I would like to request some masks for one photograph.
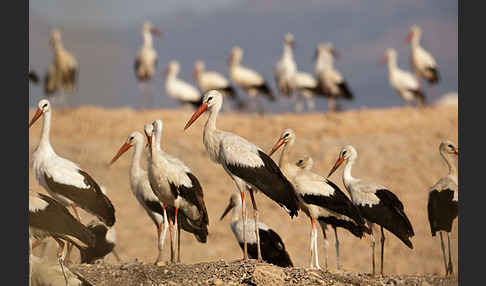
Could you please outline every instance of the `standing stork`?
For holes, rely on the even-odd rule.
[[[411,65],[415,72],[417,80],[420,87],[420,79],[421,77],[428,81],[429,84],[437,84],[440,79],[438,68],[436,61],[432,55],[420,45],[420,39],[422,33],[420,27],[416,25],[412,25],[410,29],[405,42],[411,44]]]
[[[74,55],[64,48],[61,38],[61,34],[60,30],[56,28],[52,30],[50,39],[51,45],[53,49],[54,55],[54,70],[56,82],[58,87],[61,91],[61,97],[65,96],[64,95],[64,90],[70,93],[74,93],[77,88],[78,82],[79,68],[79,64]]]
[[[49,136],[51,125],[51,105],[47,99],[41,99],[38,104],[38,109],[29,124],[29,129],[37,119],[43,116],[43,122],[40,141],[38,146],[33,153],[33,166],[35,175],[39,183],[50,195],[64,206],[71,206],[78,220],[80,220],[76,207],[78,206],[97,217],[109,227],[113,226],[115,222],[115,210],[109,198],[104,195],[97,182],[86,172],[73,162],[57,155],[50,143]]]
[[[388,62],[388,74],[389,82],[392,87],[398,94],[407,104],[413,101],[417,101],[420,106],[423,106],[425,103],[425,96],[420,86],[419,82],[410,72],[400,69],[397,64],[397,54],[396,49],[390,48],[386,50],[384,57],[381,59],[381,63]]]
[[[260,246],[262,253],[262,258],[265,262],[282,267],[293,267],[293,264],[282,240],[278,234],[264,223],[260,222],[258,224],[260,240]],[[229,203],[219,220],[222,220],[230,210],[232,211],[231,226],[232,231],[236,238],[241,249],[244,250],[243,237],[243,221],[241,217],[241,210],[242,204],[240,195],[236,193],[232,193]],[[255,225],[257,225],[253,219],[247,219],[248,228],[246,230],[246,235],[248,246],[248,254],[251,259],[257,259],[258,255],[256,246],[257,240],[255,234]]]
[[[161,37],[161,33],[151,22],[147,21],[142,25],[142,31],[143,43],[137,52],[135,58],[134,67],[135,75],[139,83],[139,87],[142,94],[144,90],[145,90],[148,82],[151,81],[156,71],[158,63],[158,55],[156,51],[153,46],[153,40],[152,35],[157,37]]]
[[[300,206],[310,219],[311,223],[310,252],[311,252],[310,267],[320,268],[318,260],[317,233],[316,222],[320,223],[322,229],[324,240],[324,245],[326,250],[325,263],[327,271],[328,245],[326,233],[327,224],[331,225],[335,231],[336,246],[337,268],[340,269],[339,241],[337,233],[337,226],[346,229],[360,239],[365,232],[370,233],[358,209],[339,188],[339,187],[329,180],[324,177],[310,171],[313,165],[312,159],[292,164],[288,158],[288,150],[294,145],[296,137],[295,132],[291,129],[285,129],[271,150],[270,156],[283,146],[279,162],[279,165],[285,175],[293,185],[300,199]]]
[[[205,242],[208,232],[209,219],[204,200],[203,191],[198,179],[182,161],[169,155],[160,148],[163,124],[161,120],[156,120],[152,123],[153,127],[153,135],[155,143],[149,138],[149,145],[151,154],[148,166],[148,176],[150,184],[154,193],[166,206],[170,206],[175,208],[173,217],[175,226],[172,223],[171,217],[169,217],[169,230],[171,233],[171,248],[174,248],[175,239],[176,237],[174,227],[177,231],[178,247],[177,261],[180,262],[180,220],[179,210],[186,216],[191,226],[199,230],[199,234],[195,234],[201,242]],[[174,262],[174,257],[171,257],[171,262]]]
[[[322,43],[317,46],[314,58],[315,66],[314,64],[316,78],[317,78],[319,86],[322,92],[328,99],[329,111],[337,111],[336,99],[343,98],[347,100],[351,100],[354,98],[353,94],[349,88],[347,82],[338,70],[336,70],[334,66],[334,58],[338,55],[334,47],[331,43]]]
[[[246,92],[253,102],[257,101],[259,105],[260,112],[263,112],[263,108],[262,104],[257,95],[260,94],[266,97],[271,101],[275,101],[275,98],[269,86],[265,80],[262,75],[261,75],[255,71],[241,65],[241,61],[243,56],[243,50],[238,46],[234,46],[228,59],[228,63],[230,72],[229,73],[232,81],[238,86]]]
[[[205,63],[201,60],[196,60],[194,65],[193,76],[202,92],[205,93],[210,90],[214,89],[220,91],[223,95],[227,96],[236,102],[239,109],[244,107],[244,102],[239,98],[237,93],[235,89],[231,84],[227,78],[220,73],[213,71],[209,71],[205,70]]]
[[[284,37],[283,51],[282,55],[280,59],[276,64],[274,68],[274,74],[276,82],[278,89],[282,95],[289,97],[293,94],[295,87],[292,81],[293,77],[297,70],[297,66],[293,54],[293,50],[295,46],[295,42],[293,34],[287,33]]]
[[[202,96],[198,89],[186,82],[178,78],[177,76],[179,72],[180,68],[178,61],[173,60],[168,63],[168,67],[163,71],[166,78],[165,88],[166,86],[166,92],[168,96],[177,100],[181,103],[185,104],[189,103],[195,107],[199,106],[202,101]]]
[[[383,275],[384,249],[385,238],[383,228],[384,228],[396,235],[401,241],[411,249],[413,249],[413,244],[409,239],[415,235],[411,224],[404,210],[404,206],[396,195],[385,187],[372,181],[365,180],[352,177],[351,172],[352,167],[357,158],[357,151],[352,145],[345,145],[342,149],[336,162],[330,172],[328,176],[329,178],[345,160],[346,162],[343,177],[343,182],[351,197],[352,202],[358,207],[361,213],[368,223],[371,234],[372,268],[372,275],[375,276],[375,258],[374,253],[375,239],[373,233],[374,224],[378,224],[381,229],[381,275]]]
[[[243,138],[235,134],[223,131],[216,128],[216,119],[223,103],[223,97],[219,91],[211,90],[204,95],[203,102],[188,121],[184,128],[186,130],[207,110],[209,110],[209,115],[204,128],[203,135],[203,143],[209,156],[212,161],[221,165],[235,183],[242,200],[243,205],[242,210],[242,216],[244,220],[243,228],[244,238],[244,260],[248,260],[247,244],[246,239],[246,220],[245,189],[249,190],[251,196],[254,212],[255,220],[258,226],[258,210],[255,203],[253,191],[257,189],[261,191],[267,196],[285,209],[291,217],[298,215],[298,198],[292,186],[272,159],[260,148]],[[258,231],[255,227],[257,242],[258,261],[262,261]]]
[[[428,208],[428,215],[432,236],[435,236],[438,231],[440,235],[441,245],[446,275],[453,274],[453,269],[450,245],[450,235],[452,228],[453,222],[458,215],[458,172],[456,164],[454,160],[459,154],[458,149],[453,143],[448,140],[444,140],[439,146],[439,152],[447,165],[449,170],[448,175],[442,178],[431,188],[429,192],[427,208]],[[447,263],[442,233],[446,231],[448,240],[449,262]]]
[[[65,207],[57,201],[45,194],[37,193],[38,194],[29,196],[29,237],[40,240],[50,236],[59,244],[58,259],[67,285],[67,278],[65,274],[63,265],[66,254],[64,250],[65,240],[75,245],[81,252],[88,247],[94,247],[96,241],[93,233],[85,226],[73,217]],[[31,242],[29,238],[29,246]]]
[[[312,75],[308,73],[298,71],[293,75],[293,80],[297,94],[295,110],[298,112],[302,111],[303,107],[301,103],[300,98],[302,98],[306,101],[308,110],[313,111],[315,108],[314,99],[313,101],[314,96],[321,95],[326,95],[322,91],[316,78]]]

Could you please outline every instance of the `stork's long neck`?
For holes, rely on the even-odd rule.
[[[445,161],[447,165],[449,170],[448,175],[453,177],[456,178],[458,177],[458,172],[456,164],[453,161],[452,155],[444,154],[441,151],[441,154]]]
[[[388,59],[388,67],[389,75],[390,75],[397,70],[398,67],[397,66],[396,57],[392,56],[391,55]]]
[[[348,185],[354,180],[354,178],[351,173],[352,167],[354,165],[356,158],[355,156],[351,156],[346,160],[343,175],[343,184],[347,187],[345,188],[349,191]]]
[[[412,37],[411,42],[412,48],[415,48],[419,46],[420,45],[420,41],[421,37],[419,34],[415,33],[414,33]]]
[[[279,167],[285,172],[287,168],[287,167],[290,163],[289,158],[289,153],[293,145],[293,143],[294,142],[290,141],[286,143],[285,143],[282,149],[281,155],[279,161]]]
[[[283,56],[284,58],[288,58],[292,60],[293,60],[293,50],[290,44],[285,43],[284,45]]]
[[[134,146],[134,151],[132,157],[131,168],[130,173],[131,171],[131,176],[134,177],[141,173],[141,169],[142,171],[140,164],[141,158],[143,151],[143,143],[139,142],[137,142]]]
[[[51,111],[48,111],[43,114],[43,122],[39,147],[40,148],[47,148],[52,149],[49,138],[51,125]]]
[[[211,109],[207,120],[204,128],[204,132],[214,132],[216,129],[216,124],[217,118],[219,111],[219,109],[215,107],[216,108]]]
[[[144,43],[144,47],[148,48],[152,48],[153,46],[153,42],[152,37],[150,33],[151,32],[144,32],[143,35]]]

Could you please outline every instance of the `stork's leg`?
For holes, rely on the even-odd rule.
[[[317,228],[314,223],[313,235],[314,237],[314,248],[315,256],[314,254],[315,263],[315,267],[318,269],[320,269],[318,254],[318,246],[317,239],[318,241],[317,234]],[[327,239],[324,239],[324,243],[326,250],[326,272],[327,270],[327,246],[326,248]]]
[[[162,261],[162,256],[163,242],[161,242],[161,235],[162,227],[162,223],[159,223],[157,227],[157,241],[158,251],[158,255],[154,264],[157,265],[158,262]]]
[[[242,209],[243,227],[243,235],[244,251],[243,260],[246,261],[248,260],[248,251],[247,247],[246,230],[247,223],[246,210],[245,196],[244,191],[240,191],[242,203]]]
[[[340,260],[339,245],[339,241],[337,231],[337,229],[334,225],[333,227],[335,234],[335,239],[336,255],[337,269],[339,270],[341,269]]]
[[[179,220],[180,220],[180,213],[179,215],[176,207],[176,217],[175,217],[177,229],[177,263],[180,263],[181,261],[180,256],[180,252],[181,234],[181,228]]]
[[[452,275],[453,273],[452,256],[451,252],[450,239],[450,232],[447,232],[448,240],[448,244],[449,260],[448,269],[448,273]]]
[[[306,98],[307,106],[309,111],[314,111],[315,109],[315,103],[313,98],[311,97],[313,96],[308,96],[310,97]]]
[[[375,243],[375,239],[373,233],[373,223],[368,222],[369,228],[371,232],[370,234],[371,244],[372,262],[372,277],[375,277]]]
[[[70,259],[71,251],[72,253],[73,244],[69,242],[67,244],[67,249],[66,262],[64,263],[69,264],[71,263]],[[80,216],[78,212],[75,204],[71,204],[71,208],[72,208],[75,215],[75,216],[80,223],[81,221],[81,220]]]
[[[330,112],[332,112],[336,111],[336,99],[332,97],[331,96],[328,100],[328,107]]]
[[[257,261],[259,262],[263,262],[262,256],[261,255],[261,251],[260,240],[258,224],[259,214],[254,197],[254,192],[252,188],[250,187],[248,187],[248,191],[249,190],[252,203],[254,212],[255,228],[255,233],[257,241]]]
[[[312,217],[311,219],[311,224],[310,241],[310,261],[309,268],[313,269],[314,267],[314,235],[315,221]]]
[[[385,238],[383,228],[381,225],[381,274],[383,277],[383,271],[384,255],[384,248]]]
[[[64,243],[63,241],[56,238],[55,239],[59,246],[58,257],[58,261],[61,267],[62,272],[67,286],[68,284],[68,280],[66,274],[65,275],[64,264],[63,266],[65,256],[64,251]]]
[[[169,226],[166,209],[164,204],[162,204],[163,212],[163,222],[159,224],[157,228],[158,240],[158,256],[156,261],[155,264],[162,261],[162,256],[163,256],[162,252],[164,247],[166,235],[168,230]],[[162,223],[163,225],[163,231],[162,228]]]
[[[174,261],[174,242],[173,244],[174,238],[174,234],[173,236],[174,228],[171,218],[168,218],[169,223],[169,227],[170,245],[170,262],[173,263]]]
[[[445,270],[445,275],[449,274],[448,273],[448,266],[446,256],[444,243],[442,233],[442,231],[439,231],[441,243],[441,247],[442,251],[444,264]]]

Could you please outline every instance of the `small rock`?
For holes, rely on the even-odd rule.
[[[252,282],[258,285],[282,285],[286,276],[283,270],[279,267],[271,265],[259,265],[256,266],[252,276]]]
[[[431,284],[426,281],[422,281],[421,286],[431,286]]]
[[[177,283],[173,281],[169,281],[168,284],[170,286],[177,286],[178,284]]]
[[[158,266],[163,266],[167,265],[166,262],[162,261],[159,261],[155,264]]]
[[[216,286],[220,286],[223,285],[223,281],[221,279],[217,278],[213,280],[213,284]]]

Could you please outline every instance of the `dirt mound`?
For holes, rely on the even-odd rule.
[[[227,262],[223,260],[213,262],[205,262],[194,264],[175,264],[163,266],[158,266],[151,264],[144,264],[137,261],[124,264],[109,264],[102,262],[94,265],[82,264],[70,268],[95,286],[111,286],[138,285],[142,286],[155,285],[167,285],[171,286],[182,285],[192,286],[199,285],[263,285],[269,285],[273,286],[282,285],[337,285],[341,286],[348,285],[414,285],[418,286],[435,285],[458,285],[457,276],[446,277],[435,275],[389,275],[373,278],[368,274],[347,272],[343,271],[336,273],[327,272],[322,270],[309,270],[300,267],[282,268],[269,264],[252,261],[246,262]]]

